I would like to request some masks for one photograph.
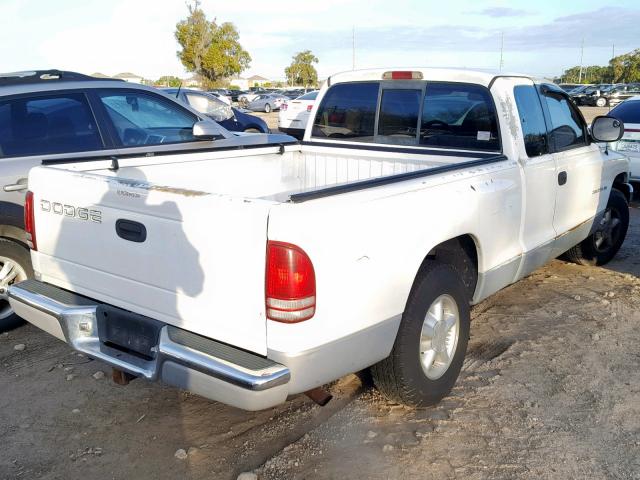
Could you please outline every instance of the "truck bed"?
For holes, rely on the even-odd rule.
[[[361,185],[368,181],[384,179],[397,180],[407,173],[427,174],[496,159],[492,154],[437,151],[395,152],[384,152],[333,147],[314,147],[302,145],[286,146],[281,154],[281,147],[269,147],[256,150],[246,150],[189,154],[189,159],[182,155],[172,155],[162,158],[154,157],[152,162],[139,158],[120,161],[120,169],[115,172],[104,168],[105,163],[74,164],[72,168],[106,176],[134,180],[172,189],[220,195],[238,196],[244,198],[271,200],[276,202],[299,201],[317,197],[318,192],[336,192],[354,184]]]

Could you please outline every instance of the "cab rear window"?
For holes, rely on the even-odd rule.
[[[369,83],[350,83],[338,84],[330,88],[324,97],[315,119],[312,132],[312,136],[316,137],[369,142],[374,141],[374,131],[379,85],[376,81]]]
[[[324,96],[315,117],[311,137],[394,145],[419,146],[468,150],[500,151],[497,115],[493,100],[487,88],[478,85],[458,83],[424,82],[416,81],[392,82],[367,82],[338,84],[331,87]]]

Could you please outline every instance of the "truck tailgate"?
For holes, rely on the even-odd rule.
[[[264,309],[264,278],[267,223],[270,203],[153,185],[146,182],[39,166],[29,176],[29,187],[34,193],[37,251],[32,253],[34,268],[42,280],[110,304],[261,354],[266,354],[266,323]]]

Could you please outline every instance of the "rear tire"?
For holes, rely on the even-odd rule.
[[[599,229],[580,243],[569,250],[563,255],[567,260],[582,265],[599,266],[608,263],[618,252],[625,239],[629,223],[629,207],[625,195],[618,190],[612,189],[604,215],[600,222]]]
[[[411,292],[390,357],[388,357],[370,368],[374,383],[384,396],[393,401],[416,407],[423,407],[435,404],[450,393],[459,375],[466,352],[470,328],[469,300],[461,276],[453,266],[433,261],[419,273]]]
[[[596,101],[596,106],[600,107],[604,107],[607,106],[607,99],[603,97],[599,97]]]
[[[8,295],[7,290],[10,285],[33,277],[33,272],[29,250],[16,242],[4,238],[0,238],[0,331],[8,330],[17,326],[24,322],[23,320],[14,313],[8,301]]]

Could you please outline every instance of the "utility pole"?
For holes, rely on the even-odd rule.
[[[502,71],[504,64],[504,59],[503,55],[504,49],[504,32],[501,32],[501,43],[500,54],[499,71]]]
[[[580,61],[579,78],[579,82],[577,83],[581,83],[582,79],[583,60],[584,48],[584,39],[583,37],[581,44],[581,52]]]
[[[355,26],[353,26],[352,29],[352,70],[355,70]]]

